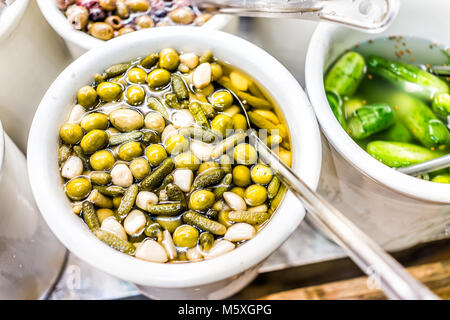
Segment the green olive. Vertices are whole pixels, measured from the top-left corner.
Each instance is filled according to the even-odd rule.
[[[104,130],[108,127],[108,117],[104,114],[95,112],[87,115],[83,117],[80,123],[80,124],[82,128],[85,132],[88,132],[95,129]]]
[[[173,234],[173,240],[175,245],[179,247],[184,247],[191,248],[197,245],[199,234],[198,230],[194,227],[189,225],[182,225],[177,228],[176,229]]]
[[[135,106],[143,103],[145,99],[145,94],[144,90],[140,87],[136,85],[132,85],[127,88],[126,95],[127,102],[131,105]]]
[[[151,169],[149,164],[147,160],[143,158],[137,158],[133,160],[132,160],[129,166],[130,170],[132,174],[136,179],[141,180],[145,178],[150,172]]]
[[[247,187],[244,193],[244,199],[247,203],[248,205],[253,206],[257,206],[263,204],[267,199],[267,192],[266,188],[260,185],[249,185],[251,186]]]
[[[189,202],[189,207],[192,211],[193,210],[203,211],[209,208],[213,205],[215,200],[215,196],[213,192],[206,190],[198,190],[194,192],[190,195]]]
[[[216,81],[221,78],[223,74],[223,70],[221,66],[217,63],[212,63],[210,64],[211,68],[211,72],[213,79],[214,80]]]
[[[153,112],[151,112],[146,115],[144,120],[145,126],[148,129],[155,131],[159,133],[162,133],[165,128],[165,119],[159,113]]]
[[[160,51],[160,59],[159,63],[160,67],[170,71],[175,71],[177,68],[179,64],[179,56],[177,52],[174,49],[170,48],[166,48]]]
[[[134,83],[142,84],[146,82],[147,73],[142,69],[141,68],[133,67],[135,68],[130,69],[127,74],[129,82]]]
[[[75,124],[67,123],[63,125],[62,125],[59,132],[61,139],[67,144],[74,144],[78,143],[83,136],[83,131],[82,129],[79,125]]]
[[[141,146],[140,143],[139,143],[135,141],[131,141],[124,144],[120,147],[118,152],[119,158],[125,161],[130,161],[135,158],[141,155],[143,151]]]
[[[89,180],[85,178],[77,178],[70,180],[66,185],[66,195],[73,200],[79,200],[83,199],[89,194],[92,189],[92,188],[91,184]]]
[[[101,209],[96,210],[96,213],[99,220],[100,224],[107,218],[113,216],[114,216],[114,212],[110,209],[105,208],[101,208]]]
[[[155,89],[158,88],[166,86],[170,81],[170,72],[164,69],[155,69],[149,73],[147,77],[147,82],[151,88]]]
[[[77,97],[78,104],[79,104],[86,108],[90,108],[96,104],[97,100],[97,93],[95,89],[93,87],[89,86],[84,86],[78,90]]]
[[[179,216],[157,216],[155,217],[155,221],[161,225],[161,227],[162,227],[172,233],[181,225],[182,225],[182,217],[181,215]]]
[[[240,187],[245,187],[249,185],[251,181],[250,169],[247,167],[243,165],[238,165],[234,167],[232,172],[234,184]]]
[[[201,162],[200,159],[190,152],[186,152],[180,154],[175,157],[175,164],[176,168],[186,168],[195,171],[199,168]]]
[[[122,91],[121,87],[118,84],[110,82],[101,82],[97,87],[97,93],[99,97],[103,100],[107,102],[110,102],[115,100],[118,99]]]
[[[146,156],[149,163],[153,166],[157,166],[168,157],[166,151],[162,145],[157,144],[153,144],[146,148]]]
[[[107,170],[111,169],[114,163],[115,163],[115,159],[113,155],[107,150],[100,150],[96,152],[90,157],[90,161],[89,161],[91,166],[94,170],[99,171]]]
[[[122,198],[122,196],[117,196],[113,198],[113,204],[114,208],[118,208],[120,205]]]
[[[113,126],[117,129],[122,132],[128,132],[142,128],[144,124],[144,120],[141,114],[134,110],[127,108],[120,108],[110,113],[109,118]]]
[[[205,161],[207,162],[202,162],[199,167],[197,171],[197,174],[199,174],[211,168],[218,168],[219,166],[219,164],[213,161]]]
[[[229,191],[237,194],[241,197],[244,198],[244,195],[245,189],[241,187],[234,187]]]
[[[219,161],[220,165],[225,172],[228,173],[232,172],[232,160],[228,155],[224,154],[219,159]]]
[[[247,120],[245,116],[239,113],[232,115],[233,127],[233,128],[235,131],[240,130],[246,131],[247,129]]]
[[[233,125],[232,118],[229,116],[225,114],[220,114],[215,117],[214,118],[211,123],[211,129],[217,132],[223,136],[221,137],[226,137],[227,130],[229,130],[233,129]]]
[[[262,164],[257,164],[252,168],[251,173],[251,177],[253,181],[254,182],[258,184],[268,184],[271,180],[273,176],[272,170],[267,166]]]
[[[234,159],[237,163],[242,164],[249,165],[255,163],[257,160],[257,153],[254,147],[246,143],[241,143],[235,147],[233,153]]]
[[[128,0],[127,3],[127,4],[132,11],[136,12],[140,12],[147,11],[149,8],[150,4],[148,0]]]
[[[166,149],[169,154],[177,154],[187,150],[187,149],[189,145],[189,141],[184,136],[179,134],[176,134],[167,139],[166,144]]]
[[[82,139],[80,143],[81,148],[83,149],[84,153],[89,154],[91,154],[98,150],[102,148],[106,145],[108,138],[107,134],[104,131],[96,129],[87,133]]]
[[[211,100],[211,102],[215,108],[221,111],[229,107],[233,104],[233,97],[231,93],[227,91],[223,90],[219,90],[221,91],[217,91],[212,95]]]

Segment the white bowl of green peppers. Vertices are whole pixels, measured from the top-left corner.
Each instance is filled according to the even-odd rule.
[[[450,203],[449,168],[421,177],[413,177],[397,172],[395,168],[407,166],[449,153],[449,132],[446,115],[440,113],[436,104],[439,96],[448,96],[449,88],[448,78],[436,76],[418,69],[417,64],[448,64],[448,36],[444,31],[450,26],[445,14],[450,9],[449,4],[441,1],[432,1],[425,3],[418,1],[404,1],[400,9],[400,14],[389,29],[380,35],[370,35],[330,25],[320,25],[312,38],[306,63],[306,81],[308,93],[321,127],[327,138],[340,155],[371,180],[383,185],[406,201],[414,199],[427,202]],[[353,65],[347,79],[354,82],[349,90],[331,77],[343,79],[339,69],[347,62]],[[376,112],[381,119],[373,131],[361,121],[367,110],[372,115]],[[342,103],[337,116],[332,111],[333,98],[337,104]],[[389,114],[385,117],[379,116],[387,110]],[[341,57],[340,66],[335,62]],[[338,91],[342,97],[334,95]]]
[[[75,100],[77,90],[91,81],[94,74],[102,72],[108,66],[148,55],[169,46],[183,52],[202,52],[206,49],[211,50],[216,57],[249,74],[269,93],[280,108],[290,132],[292,151],[292,167],[313,189],[317,186],[321,164],[321,146],[318,126],[308,100],[300,85],[284,67],[267,53],[249,42],[223,32],[192,27],[166,27],[132,34],[112,40],[102,47],[86,53],[63,71],[48,90],[39,107],[32,126],[28,148],[28,165],[33,193],[41,212],[54,233],[69,250],[92,265],[119,278],[135,283],[149,296],[159,298],[187,299],[202,298],[225,298],[240,290],[256,276],[259,265],[287,239],[304,217],[304,210],[292,195],[288,193],[267,225],[259,231],[253,239],[222,256],[208,260],[186,263],[157,263],[140,260],[112,248],[97,239],[80,217],[72,212],[72,204],[66,196],[59,172],[57,155],[58,143],[58,130],[67,118]]]

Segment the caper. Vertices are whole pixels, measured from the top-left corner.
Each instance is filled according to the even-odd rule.
[[[179,134],[176,134],[167,139],[166,144],[166,149],[169,154],[177,154],[187,149],[189,145],[189,141],[184,136]]]
[[[91,154],[105,146],[107,142],[108,138],[107,134],[104,131],[96,129],[87,133],[82,139],[80,143],[80,145],[83,150],[85,154]]]
[[[224,137],[226,136],[227,130],[231,130],[233,128],[233,124],[232,119],[231,117],[225,114],[219,114],[212,120],[211,125],[211,129],[215,131]]]
[[[137,83],[142,84],[146,82],[147,73],[142,69],[137,67],[136,67],[129,69],[128,73],[127,78],[128,76],[128,81],[132,83]]]
[[[66,195],[73,200],[79,200],[83,199],[89,194],[92,189],[92,188],[91,184],[89,180],[85,178],[77,178],[70,180],[66,185]]]
[[[260,185],[252,185],[248,187],[247,187],[244,193],[244,200],[251,206],[257,206],[263,204],[267,199],[267,192],[266,188]]]
[[[118,152],[119,158],[125,161],[130,161],[135,158],[141,155],[143,151],[141,146],[139,142],[134,141],[129,142],[124,144],[120,147]]]
[[[176,168],[186,168],[195,171],[199,168],[201,162],[200,159],[190,152],[186,152],[180,154],[175,157],[175,164]]]
[[[244,164],[247,165],[255,163],[257,159],[257,153],[254,147],[246,143],[241,143],[234,148],[233,155],[236,162],[240,164]]]
[[[233,127],[233,128],[235,131],[240,130],[246,131],[247,129],[247,120],[245,116],[239,113],[232,115]]]
[[[175,245],[179,247],[184,247],[191,248],[197,245],[199,234],[198,230],[194,227],[189,225],[181,225],[174,231],[173,236],[173,240]]]
[[[95,112],[87,115],[83,117],[80,123],[80,124],[82,128],[85,132],[88,132],[95,129],[104,130],[108,127],[108,117],[104,114]]]
[[[143,103],[145,99],[145,94],[144,90],[141,87],[134,85],[127,87],[126,96],[127,102],[131,105],[135,106]]]
[[[154,220],[158,223],[165,229],[172,233],[182,224],[182,220],[181,216],[156,216]]]
[[[80,88],[77,93],[77,98],[78,104],[79,104],[86,108],[89,108],[95,105],[97,101],[97,93],[93,87],[89,86],[85,86],[81,88]]]
[[[117,196],[113,198],[113,204],[114,208],[118,208],[119,207],[122,200],[122,196]]]
[[[89,163],[94,170],[100,171],[107,170],[111,169],[115,161],[115,159],[113,155],[107,150],[102,150],[95,152],[90,158],[90,159]]]
[[[219,158],[219,162],[222,169],[227,173],[233,172],[232,171],[232,160],[228,155],[224,154]]]
[[[137,158],[132,160],[129,166],[130,170],[132,174],[136,179],[141,180],[145,178],[150,172],[151,169],[149,164],[147,160],[143,158]]]
[[[107,81],[100,83],[97,87],[97,93],[99,97],[103,100],[107,102],[110,102],[115,100],[118,99],[122,91],[121,87],[117,84],[112,82],[105,82]]]
[[[96,210],[96,214],[100,223],[101,224],[105,219],[109,217],[114,216],[114,212],[110,209],[105,208],[101,208],[101,209]]]
[[[174,49],[170,48],[166,48],[160,51],[160,59],[159,63],[160,67],[166,69],[170,71],[174,71],[177,69],[179,62],[179,56],[177,52]]]
[[[243,165],[238,165],[234,167],[232,172],[234,184],[240,187],[245,187],[249,185],[251,181],[251,177],[250,170],[249,168]]]
[[[170,81],[170,72],[164,69],[155,69],[149,73],[147,77],[147,82],[151,88],[155,89],[158,88],[166,86]]]
[[[146,156],[149,163],[153,166],[157,166],[164,161],[167,157],[167,153],[163,146],[158,144],[153,144],[146,148]]]
[[[193,210],[203,211],[209,208],[213,205],[215,200],[215,196],[213,192],[206,190],[198,190],[194,192],[190,195],[189,202],[189,207],[192,211]]]
[[[211,100],[211,102],[215,108],[222,111],[223,110],[231,106],[233,102],[233,97],[231,93],[227,91],[223,90],[219,90],[221,91],[217,91],[212,95]]]
[[[144,121],[146,129],[150,129],[159,133],[162,133],[165,128],[165,122],[164,117],[163,117],[158,113],[155,112],[151,112],[146,115]]]
[[[154,21],[153,20],[150,16],[146,15],[142,15],[142,16],[137,17],[135,21],[136,25],[141,29],[149,28],[153,26],[154,25]]]
[[[83,136],[83,131],[81,127],[79,125],[75,124],[65,123],[67,124],[62,125],[59,132],[61,139],[67,144],[74,144],[78,143]]]
[[[254,182],[258,184],[266,184],[270,182],[273,176],[272,170],[267,166],[262,164],[257,164],[252,168],[251,173],[251,177],[253,181]]]

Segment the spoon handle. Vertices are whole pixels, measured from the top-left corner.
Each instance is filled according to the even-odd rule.
[[[311,189],[258,138],[256,131],[252,130],[249,134],[250,142],[257,150],[262,161],[269,164],[282,181],[304,205],[313,221],[331,236],[333,240],[345,250],[350,257],[360,268],[364,272],[371,277],[390,299],[412,300],[423,299],[440,299],[415,279],[394,259],[321,196]]]
[[[220,13],[254,17],[284,18],[318,20],[323,20],[342,24],[348,27],[368,32],[380,32],[388,27],[398,12],[398,0],[286,0],[197,0],[193,0],[193,3],[202,8],[214,8]]]
[[[448,155],[442,156],[434,159],[413,165],[397,169],[398,171],[403,173],[406,174],[416,176],[425,173],[430,172],[449,167],[450,165],[450,154]]]

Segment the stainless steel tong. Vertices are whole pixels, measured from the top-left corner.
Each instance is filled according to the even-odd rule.
[[[380,32],[386,29],[393,20],[397,13],[399,4],[397,0],[277,0],[270,0],[266,1],[262,0],[193,0],[193,3],[202,8],[208,8],[224,14],[231,14],[240,16],[259,17],[322,20],[342,24],[351,28],[373,33]]]

